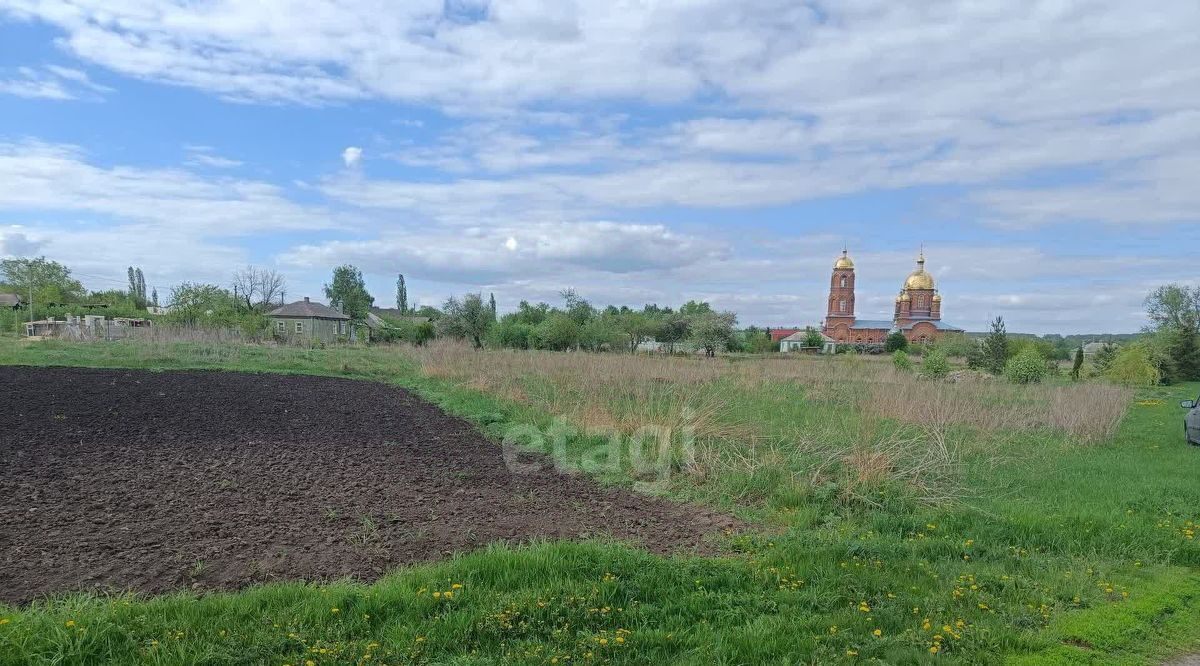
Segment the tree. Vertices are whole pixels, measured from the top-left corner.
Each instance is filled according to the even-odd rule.
[[[824,338],[819,331],[813,328],[807,327],[804,342],[804,347],[820,349],[824,347]]]
[[[691,337],[691,321],[688,316],[681,313],[666,313],[659,318],[653,327],[652,336],[659,342],[667,346],[668,350],[673,352],[676,345]],[[652,317],[650,321],[655,322]]]
[[[23,297],[27,297],[31,291],[36,304],[75,302],[82,301],[86,296],[86,291],[80,282],[71,277],[71,270],[57,262],[48,260],[44,257],[32,258],[13,258],[0,261],[0,281]]]
[[[905,350],[895,350],[892,355],[892,360],[894,368],[898,371],[903,372],[910,372],[913,368],[913,364]]]
[[[907,351],[909,345],[909,341],[902,332],[897,330],[890,333],[885,340],[884,348],[886,352]]]
[[[555,311],[538,326],[535,333],[539,347],[556,351],[565,351],[575,346],[578,343],[581,325],[567,313]]]
[[[1028,347],[1005,363],[1005,377],[1014,383],[1021,384],[1040,383],[1046,374],[1046,360],[1034,347]]]
[[[1008,359],[1008,351],[1009,343],[1003,318],[998,316],[991,324],[992,329],[982,344],[983,367],[993,374],[999,375],[1003,372]]]
[[[284,276],[271,269],[248,266],[233,273],[231,287],[240,304],[247,310],[264,309],[269,305],[273,304],[274,299],[283,293],[286,283]]]
[[[659,327],[652,317],[643,312],[627,310],[610,315],[618,332],[622,334],[625,348],[631,353],[635,353],[639,345],[654,336]]]
[[[1093,364],[1098,374],[1106,374],[1113,361],[1116,357],[1118,353],[1118,347],[1111,343],[1105,342],[1097,352],[1093,355]]]
[[[1200,287],[1189,287],[1176,284],[1169,284],[1158,288],[1146,297],[1145,304],[1147,315],[1157,328],[1188,329],[1195,330],[1200,329]]]
[[[493,320],[497,320],[497,307],[496,300],[493,293],[489,292],[489,307]]]
[[[217,285],[185,282],[172,288],[171,301],[172,308],[168,320],[176,323],[192,325],[201,323],[212,324],[232,324],[235,320],[236,303],[232,293]]]
[[[1076,381],[1080,380],[1084,361],[1084,355],[1082,345],[1075,350],[1073,365],[1071,372],[1071,378]]]
[[[332,307],[341,307],[343,313],[355,320],[364,320],[374,300],[367,290],[360,270],[352,265],[346,264],[334,269],[331,283],[325,285],[324,292]]]
[[[1107,378],[1116,383],[1132,386],[1148,386],[1156,384],[1161,380],[1161,374],[1152,361],[1149,348],[1141,344],[1134,344],[1125,347],[1116,355],[1105,374]]]
[[[583,325],[595,315],[595,311],[589,302],[578,295],[574,289],[567,289],[560,293],[565,303],[565,308],[567,315],[579,325]]]
[[[146,286],[143,271],[139,268],[135,268],[131,266],[127,270],[128,282],[129,286],[128,291],[129,296],[134,302],[137,307],[141,308],[146,306],[147,302]]]
[[[940,351],[935,349],[924,356],[922,363],[920,372],[921,376],[931,379],[941,379],[947,376],[951,369],[949,362],[944,354]]]
[[[403,274],[398,274],[396,286],[396,307],[402,315],[407,314],[408,310],[408,298],[405,278]]]
[[[689,321],[692,339],[696,347],[705,351],[706,356],[713,357],[718,349],[726,349],[734,334],[733,328],[736,323],[736,315],[730,312],[716,312],[708,310],[695,310],[696,314],[689,316]]]
[[[156,287],[152,291],[152,303],[155,308],[160,307],[159,299]]]
[[[454,297],[449,298],[444,304],[442,317],[439,321],[439,325],[445,334],[462,339],[470,339],[476,349],[483,348],[483,339],[487,334],[493,322],[489,308],[485,305],[480,294],[466,294],[461,300]]]

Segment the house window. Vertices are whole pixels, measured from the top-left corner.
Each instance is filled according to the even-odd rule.
[[[303,331],[303,322],[299,321],[295,322],[295,332],[298,333],[302,333]]]
[[[281,333],[285,333],[285,321],[276,321],[276,328],[277,332]]]

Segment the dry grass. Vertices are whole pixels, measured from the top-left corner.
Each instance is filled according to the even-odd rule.
[[[683,468],[695,481],[742,479],[736,495],[740,501],[766,498],[774,487],[836,484],[841,495],[867,500],[881,484],[901,481],[927,502],[940,502],[960,496],[962,460],[957,442],[967,432],[1058,431],[1080,442],[1094,442],[1114,435],[1131,398],[1129,390],[1101,384],[1014,386],[1000,380],[965,383],[928,382],[894,370],[888,362],[864,357],[747,359],[739,360],[501,350],[479,351],[445,342],[407,352],[427,375],[455,382],[558,415],[590,432],[611,431],[630,434],[645,428],[691,429],[696,447]]]

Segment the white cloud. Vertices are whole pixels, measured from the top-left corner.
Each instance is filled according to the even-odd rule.
[[[45,244],[45,241],[41,240],[20,225],[11,225],[7,227],[0,227],[0,257],[19,256],[31,256],[37,254]]]
[[[323,209],[295,204],[278,187],[261,181],[227,178],[204,178],[186,170],[145,168],[122,166],[104,167],[93,165],[79,147],[30,141],[19,143],[0,143],[0,211],[68,211],[110,215],[127,222],[152,225],[164,233],[181,236],[221,235],[232,236],[271,230],[332,228],[338,226],[338,217]]]
[[[83,99],[99,99],[98,94],[112,92],[111,88],[92,82],[87,73],[81,70],[54,65],[49,65],[39,68],[22,66],[7,74],[0,70],[0,85],[0,94],[5,94],[34,99],[64,100]]]
[[[360,147],[351,146],[346,148],[342,152],[342,158],[346,167],[350,168],[357,167],[361,162],[363,151]]]

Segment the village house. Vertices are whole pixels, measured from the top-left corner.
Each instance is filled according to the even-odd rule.
[[[335,309],[319,303],[312,302],[308,296],[301,301],[294,302],[279,307],[268,313],[271,329],[277,337],[289,340],[314,340],[324,342],[334,342],[341,336],[350,336],[352,330],[350,317]]]

